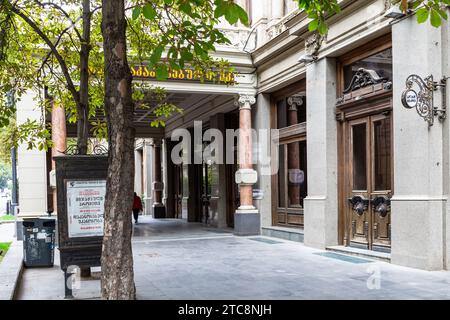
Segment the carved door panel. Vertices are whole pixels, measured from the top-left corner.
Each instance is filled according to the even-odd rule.
[[[347,196],[348,204],[346,236],[348,245],[371,250],[389,251],[391,235],[390,228],[390,198],[392,194],[392,183],[391,150],[392,146],[391,125],[391,119],[389,115],[375,115],[347,122],[347,144],[345,148],[347,168]]]

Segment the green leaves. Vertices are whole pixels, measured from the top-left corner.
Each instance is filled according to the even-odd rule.
[[[308,30],[311,32],[317,31],[321,34],[326,34],[328,31],[328,26],[325,20],[326,16],[329,15],[335,14],[340,12],[340,7],[337,0],[297,0],[299,4],[299,8],[304,10],[307,15],[311,20],[308,26]]]
[[[168,67],[164,64],[159,64],[156,69],[156,79],[159,80],[166,80],[168,76]]]
[[[432,8],[431,7],[430,14],[430,22],[432,26],[437,27],[441,26],[442,23],[440,14],[439,13],[439,12]]]
[[[215,0],[214,2],[215,6],[214,15],[215,18],[225,17],[229,24],[236,24],[239,20],[242,24],[247,25],[249,24],[248,16],[244,9],[239,6],[232,1],[222,0]]]
[[[153,8],[152,4],[148,3],[143,7],[143,13],[144,17],[150,20],[152,20],[156,17],[157,13],[157,11]]]
[[[156,47],[153,52],[150,58],[150,62],[153,64],[155,64],[160,61],[164,47],[165,46],[161,45],[157,47]]]
[[[132,12],[132,19],[135,20],[140,16],[141,12],[141,7],[138,6],[134,8]]]
[[[416,10],[417,22],[420,23],[425,23],[429,19],[432,26],[437,28],[442,25],[442,20],[448,20],[448,16],[445,7],[446,6],[450,5],[450,0],[431,0],[427,1],[423,0],[415,0],[412,4],[412,9]]]
[[[418,23],[423,23],[427,21],[429,16],[429,11],[425,8],[419,8],[417,12],[417,19]]]
[[[402,0],[393,0],[392,4],[399,6],[402,11],[405,12],[409,9],[416,10],[417,19],[418,23],[423,23],[429,20],[432,26],[439,27],[442,25],[442,20],[447,20],[448,18],[445,6],[450,6],[450,0],[414,0],[410,1]],[[299,8],[304,10],[307,15],[311,20],[308,26],[309,31],[312,32],[316,31],[322,34],[328,33],[328,26],[325,18],[330,15],[340,13],[340,7],[337,0],[297,0],[299,4]]]

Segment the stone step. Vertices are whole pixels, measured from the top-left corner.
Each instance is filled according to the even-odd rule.
[[[292,228],[273,226],[271,227],[262,227],[262,235],[265,236],[283,239],[303,243],[304,235],[303,229],[297,228]]]
[[[331,246],[326,248],[327,251],[331,251],[334,252],[339,253],[356,256],[377,260],[388,262],[390,262],[390,257],[391,257],[390,253],[381,252],[351,247],[343,246]]]

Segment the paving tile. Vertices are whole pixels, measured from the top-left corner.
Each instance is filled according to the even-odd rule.
[[[301,243],[276,239],[276,245],[270,241],[255,241],[247,237],[235,237],[226,230],[217,231],[206,228],[199,224],[189,224],[179,220],[153,220],[143,216],[135,229],[133,243],[137,296],[139,300],[152,299],[342,299],[450,299],[450,272],[430,272],[401,267],[378,261],[358,264],[351,259],[334,259],[316,255],[325,252],[306,247]],[[18,298],[23,299],[64,299],[63,274],[56,265],[54,269],[26,269]],[[100,281],[83,281],[80,289],[74,292],[77,299],[98,299],[100,295]],[[373,274],[369,266],[379,269],[380,290],[371,290],[367,285],[369,279]],[[37,290],[41,286],[46,288]]]

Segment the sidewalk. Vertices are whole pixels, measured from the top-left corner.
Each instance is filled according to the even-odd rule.
[[[4,258],[0,263],[0,300],[11,300],[14,296],[15,290],[17,289],[16,285],[23,269],[22,263],[23,255],[23,246],[21,241],[15,241],[14,236],[15,224],[7,223],[9,224],[0,224],[0,242],[11,242],[11,245]]]
[[[135,280],[138,299],[345,299],[450,299],[450,271],[428,272],[396,266],[388,263],[340,255],[334,255],[306,247],[299,243],[264,237],[236,237],[227,231],[207,228],[197,224],[190,224],[177,220],[154,220],[144,217],[141,223],[135,226],[133,245],[135,269]],[[53,269],[26,269],[17,299],[64,299],[63,273],[56,265]],[[95,299],[100,296],[100,282],[97,280],[81,281],[81,288],[74,291],[75,298]]]

